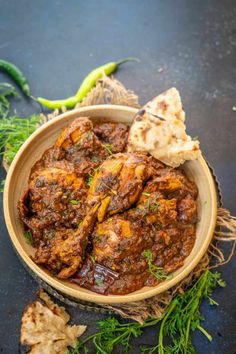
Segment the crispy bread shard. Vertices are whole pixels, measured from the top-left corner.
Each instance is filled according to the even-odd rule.
[[[45,292],[39,291],[39,298],[41,299],[34,302],[26,308],[22,318],[20,341],[21,345],[27,345],[31,347],[29,354],[54,354],[56,353],[65,354],[68,352],[67,346],[74,347],[78,337],[82,335],[86,329],[86,326],[77,325],[71,326],[67,324],[70,318],[69,314],[65,310],[64,308],[57,305],[53,302]]]
[[[193,139],[186,134],[186,127],[184,123],[185,119],[185,113],[182,106],[180,95],[177,89],[173,87],[165,92],[154,98],[150,101],[135,115],[133,123],[130,129],[128,144],[128,151],[132,152],[136,151],[143,152],[147,152],[167,165],[173,167],[177,167],[185,162],[185,161],[197,159],[201,153],[199,147],[199,141]]]

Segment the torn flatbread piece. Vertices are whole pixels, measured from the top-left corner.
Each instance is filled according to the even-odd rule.
[[[55,353],[65,354],[68,352],[68,347],[75,347],[78,337],[82,335],[86,329],[86,326],[80,325],[75,325],[71,326],[67,324],[70,318],[70,317],[63,307],[56,305],[45,292],[41,291],[39,293],[39,301],[37,300],[27,307],[23,315],[22,319],[20,341],[21,345],[26,345],[31,347],[29,354],[57,354]]]
[[[165,92],[154,98],[145,105],[135,116],[129,132],[128,151],[133,152],[137,151],[142,152],[147,152],[167,165],[173,167],[177,167],[185,162],[185,161],[197,159],[201,153],[198,140],[192,140],[192,138],[186,134],[185,117],[185,113],[182,106],[180,95],[177,89],[173,87]]]

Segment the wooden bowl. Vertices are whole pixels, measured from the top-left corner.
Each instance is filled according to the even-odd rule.
[[[183,266],[173,273],[173,278],[164,281],[155,287],[144,287],[139,290],[126,295],[101,295],[80,287],[67,281],[63,281],[51,276],[49,272],[43,268],[35,264],[31,257],[34,253],[34,249],[26,243],[23,233],[23,228],[18,216],[17,203],[26,187],[31,168],[46,149],[53,145],[62,128],[78,117],[83,116],[88,116],[95,121],[105,121],[120,122],[129,124],[137,110],[129,107],[110,105],[99,105],[86,107],[67,112],[46,123],[30,136],[20,149],[10,167],[5,184],[4,197],[4,213],[6,223],[11,240],[17,252],[23,261],[35,274],[55,289],[70,297],[87,301],[99,303],[120,303],[140,300],[151,297],[163,292],[176,284],[189,274],[198,263],[206,251],[213,235],[216,221],[217,207],[217,200],[215,186],[211,173],[203,157],[200,157],[197,161],[186,162],[183,167],[188,177],[196,183],[199,191],[198,206],[199,221],[197,226],[196,241],[193,249],[191,253],[186,259]]]

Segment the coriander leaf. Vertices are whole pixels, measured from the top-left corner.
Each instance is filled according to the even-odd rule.
[[[25,239],[27,244],[28,244],[32,245],[34,240],[33,241],[33,237],[31,231],[27,230],[29,231],[25,231],[24,234]]]
[[[96,261],[96,257],[92,255],[91,254],[90,258],[93,264],[94,263],[95,265]]]
[[[88,186],[91,186],[92,185],[93,177],[90,173],[87,181]]]
[[[73,205],[78,205],[80,202],[76,200],[70,200],[70,203]]]
[[[91,160],[93,161],[91,162],[97,163],[98,162],[98,158],[96,156],[92,156]]]
[[[142,253],[146,260],[148,265],[149,271],[152,276],[158,280],[170,279],[168,278],[172,277],[166,273],[164,269],[164,268],[156,266],[153,262],[153,256],[151,250],[146,250]]]
[[[159,204],[157,203],[153,203],[155,204],[151,204],[149,207],[149,210],[152,212],[156,211],[157,208],[158,210]]]

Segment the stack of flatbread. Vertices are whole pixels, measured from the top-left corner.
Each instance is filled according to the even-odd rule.
[[[200,156],[199,141],[193,139],[186,134],[185,117],[185,113],[183,109],[181,99],[179,93],[176,88],[172,88],[154,98],[150,101],[135,115],[133,123],[130,129],[128,145],[128,150],[131,152],[138,151],[143,152],[147,152],[167,165],[173,167],[177,167],[186,161],[196,159]]]
[[[54,354],[56,353],[65,354],[69,351],[67,347],[75,347],[77,340],[77,338],[83,334],[86,329],[86,326],[80,325],[79,326],[75,325],[71,326],[67,324],[70,319],[69,315],[64,308],[57,305],[53,302],[45,292],[41,291],[39,293],[39,299],[27,307],[22,318],[20,341],[21,345],[26,345],[31,347],[29,354]]]

